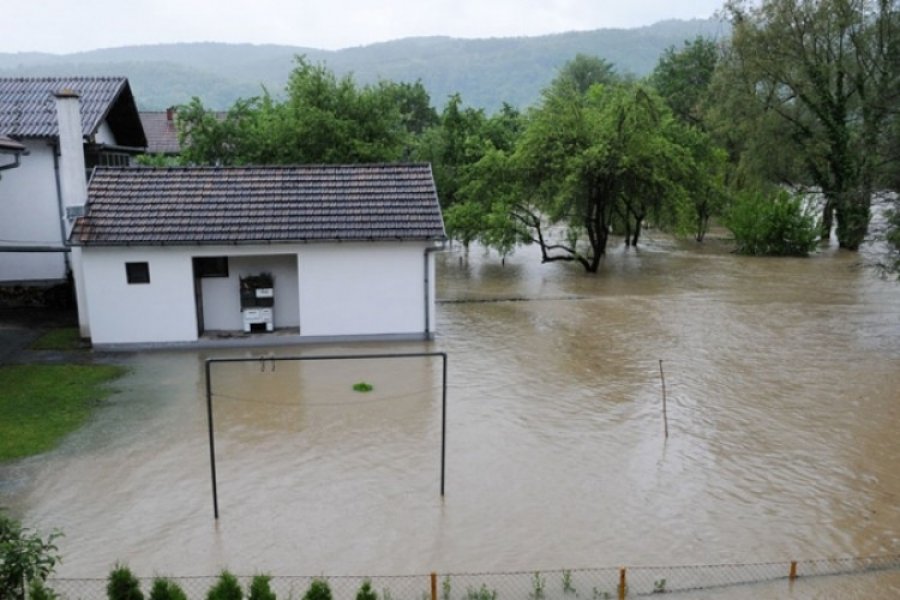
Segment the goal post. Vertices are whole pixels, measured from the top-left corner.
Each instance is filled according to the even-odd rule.
[[[212,366],[216,364],[229,363],[255,363],[297,361],[342,361],[384,359],[434,358],[440,357],[442,361],[441,437],[440,480],[440,496],[444,497],[445,485],[447,384],[447,354],[443,352],[411,352],[406,353],[357,354],[343,355],[274,356],[243,358],[209,358],[205,360],[205,386],[210,459],[210,467],[214,515],[215,520],[219,518],[214,425],[212,394]]]

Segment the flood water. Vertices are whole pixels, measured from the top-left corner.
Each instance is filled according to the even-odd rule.
[[[375,575],[465,571],[509,571],[622,565],[739,563],[900,554],[900,285],[859,264],[867,256],[828,248],[808,259],[749,258],[732,255],[727,244],[680,242],[652,232],[638,251],[614,247],[597,275],[584,274],[577,265],[540,264],[535,249],[521,249],[502,265],[497,257],[472,248],[466,260],[458,249],[438,257],[438,338],[432,343],[355,344],[206,352],[169,351],[120,356],[130,370],[91,423],[49,454],[1,466],[0,503],[33,527],[63,529],[61,577],[104,577],[115,560],[124,560],[140,574],[209,575],[226,566],[239,573]],[[213,520],[202,361],[209,357],[244,357],[442,350],[449,355],[446,497],[440,498],[441,363],[435,359],[254,363],[215,365],[213,383],[221,519]],[[662,434],[660,359],[666,381],[669,437]],[[361,380],[375,386],[368,394],[351,390]],[[892,575],[889,591],[900,594],[900,580]]]

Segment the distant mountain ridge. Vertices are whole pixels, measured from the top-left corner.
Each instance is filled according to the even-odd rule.
[[[644,76],[650,72],[665,49],[701,35],[718,39],[728,36],[728,25],[714,19],[670,20],[635,29],[602,29],[531,37],[466,39],[443,37],[408,38],[333,51],[291,46],[211,43],[167,44],[123,47],[60,55],[40,53],[0,53],[0,76],[85,75],[127,75],[141,110],[159,110],[188,101],[196,95],[210,108],[227,109],[237,99],[259,95],[264,87],[274,94],[280,93],[294,64],[294,56],[302,54],[315,63],[323,62],[339,76],[351,72],[358,83],[372,83],[382,79],[411,82],[421,79],[438,110],[452,93],[459,92],[466,104],[494,111],[504,102],[523,108],[537,101],[540,91],[555,75],[559,67],[579,53],[599,56],[614,64],[618,72]]]

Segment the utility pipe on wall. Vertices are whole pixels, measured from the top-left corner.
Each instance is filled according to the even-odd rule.
[[[431,302],[430,285],[431,287],[430,274],[430,262],[429,258],[432,253],[445,250],[445,243],[442,241],[440,246],[436,246],[426,247],[424,251],[424,335],[426,340],[434,338],[431,331],[431,313],[430,308]]]

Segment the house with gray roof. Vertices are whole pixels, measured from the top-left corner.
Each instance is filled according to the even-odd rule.
[[[123,77],[0,77],[0,285],[42,286],[64,281],[73,270],[72,255],[65,243],[76,215],[84,203],[87,173],[95,165],[130,165],[132,156],[143,151],[147,143],[128,81]],[[59,115],[65,115],[69,122],[63,123]]]
[[[74,224],[69,242],[80,254],[88,326],[94,347],[181,343],[194,344],[253,337],[266,343],[337,338],[430,338],[434,330],[434,251],[443,247],[445,232],[430,164],[363,164],[247,167],[97,168],[88,186],[87,204]]]

